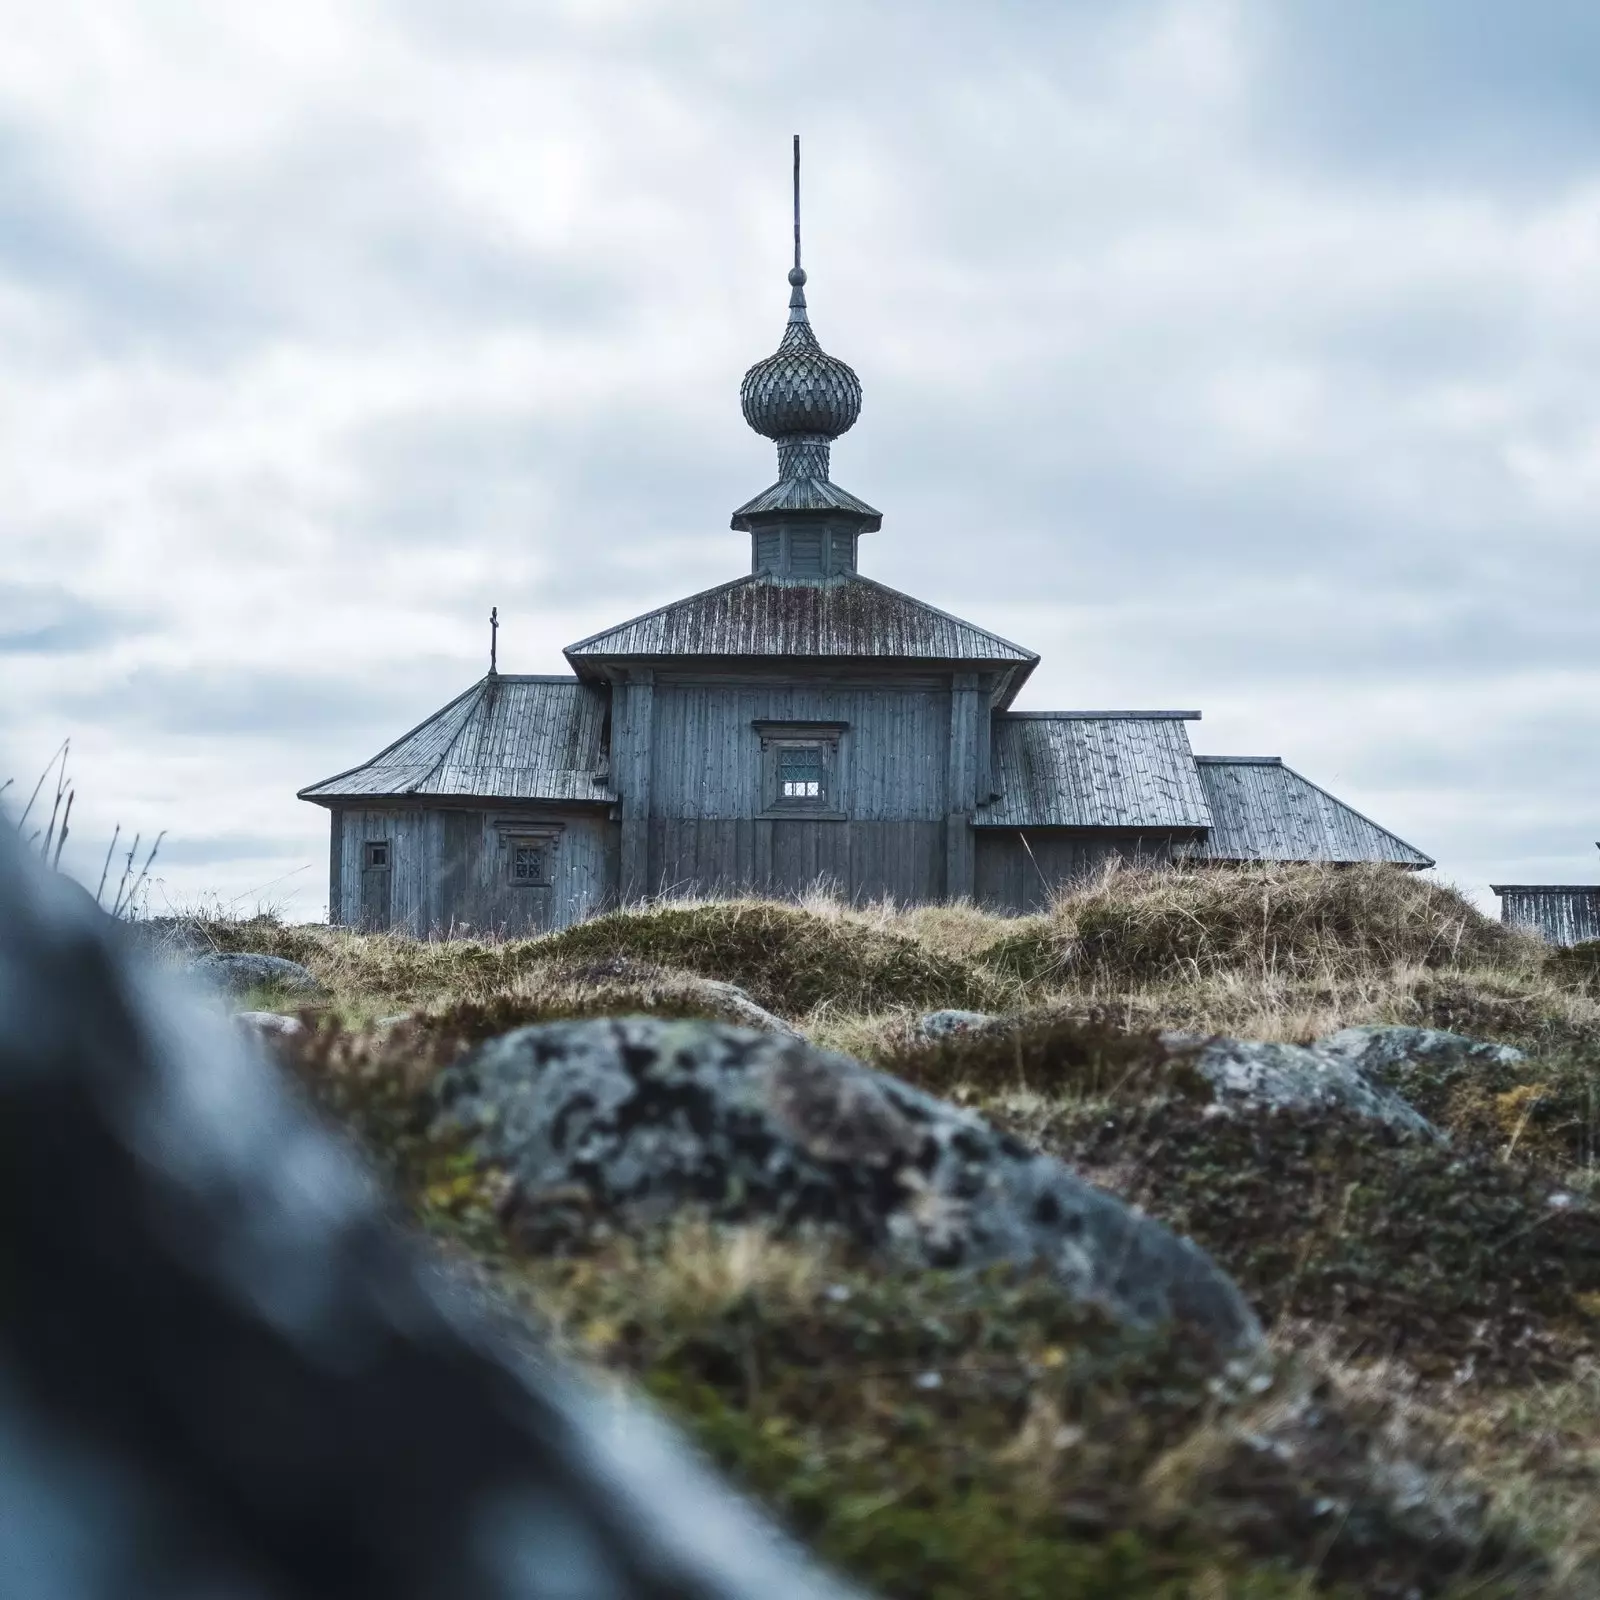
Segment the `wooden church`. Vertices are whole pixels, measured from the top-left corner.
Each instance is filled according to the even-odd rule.
[[[618,903],[659,896],[797,895],[823,882],[853,900],[932,901],[967,897],[994,909],[1024,912],[1109,860],[1389,862],[1422,869],[1431,859],[1272,757],[1195,756],[1188,732],[1199,711],[1036,711],[1015,706],[1039,657],[1023,647],[861,574],[863,540],[881,526],[881,513],[830,479],[830,446],[857,421],[863,390],[852,367],[822,350],[809,321],[799,249],[797,154],[795,253],[787,324],[776,352],[747,371],[739,392],[746,423],[777,444],[778,480],[734,511],[731,526],[751,541],[748,573],[567,646],[570,676],[488,675],[368,761],[299,792],[331,812],[330,921],[434,935],[465,929],[521,933],[565,926]]]

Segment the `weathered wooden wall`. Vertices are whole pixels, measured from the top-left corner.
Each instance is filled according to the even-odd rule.
[[[1535,932],[1553,946],[1567,946],[1600,939],[1600,887],[1580,886],[1507,886],[1496,889],[1502,900],[1502,921]]]
[[[998,829],[976,828],[975,900],[989,910],[1019,914],[1045,909],[1054,891],[1092,876],[1115,859],[1163,862],[1171,860],[1184,841],[1155,835],[1105,829]]]
[[[501,806],[480,810],[458,807],[351,808],[335,812],[337,889],[330,906],[330,920],[350,926],[361,925],[364,844],[377,840],[390,841],[390,926],[396,931],[423,937],[445,935],[467,923],[474,932],[520,934],[567,926],[601,910],[615,895],[617,876],[616,827],[601,813],[528,806]],[[525,822],[531,829],[560,825],[552,850],[550,887],[515,886],[509,882],[501,823]]]
[[[777,678],[708,680],[657,672],[651,700],[648,879],[649,893],[800,893],[824,879],[850,897],[927,901],[945,895],[952,697],[949,678],[827,679],[803,683]],[[757,722],[842,723],[833,797],[842,820],[762,817],[767,805]],[[964,699],[958,726],[974,719]],[[617,784],[626,801],[628,791],[617,763]]]

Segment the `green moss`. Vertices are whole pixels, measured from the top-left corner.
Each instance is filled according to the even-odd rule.
[[[1438,1546],[1372,1487],[1364,1428],[1331,1394],[1318,1399],[1319,1433],[1302,1448],[1264,1456],[1244,1443],[1304,1379],[1288,1366],[1220,1390],[1208,1355],[1165,1333],[1129,1334],[1038,1280],[1005,1275],[871,1274],[834,1261],[824,1277],[716,1293],[658,1292],[705,1269],[698,1263],[621,1254],[596,1262],[527,1264],[525,1289],[560,1318],[587,1354],[636,1379],[686,1426],[718,1466],[773,1508],[808,1545],[889,1600],[1039,1600],[1063,1594],[1149,1599],[1202,1593],[1280,1598],[1322,1588],[1382,1596],[1444,1593],[1462,1568],[1504,1572],[1509,1549],[1497,1539]],[[1167,1489],[1177,1477],[1185,1489],[1176,1515]]]
[[[1062,1112],[1042,1130],[1042,1143],[1205,1247],[1241,1285],[1266,1320],[1304,1319],[1327,1329],[1353,1354],[1399,1356],[1426,1375],[1446,1377],[1465,1372],[1496,1380],[1554,1377],[1566,1371],[1575,1355],[1596,1349],[1600,1285],[1600,1218],[1583,1204],[1551,1206],[1554,1184],[1538,1172],[1479,1153],[1412,1142],[1380,1124],[1328,1111],[1217,1115],[1201,1104],[1175,1100]]]
[[[735,983],[765,1007],[787,1016],[800,1016],[823,1003],[847,1012],[869,1012],[893,1008],[988,1008],[1003,1000],[1005,988],[992,976],[962,960],[930,950],[912,939],[782,904],[733,902],[700,906],[618,912],[592,920],[537,941],[540,956],[568,963],[601,962],[621,956]]]

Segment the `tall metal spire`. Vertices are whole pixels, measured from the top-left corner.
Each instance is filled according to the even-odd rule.
[[[808,277],[801,263],[800,194],[800,146],[798,133],[793,142],[793,218],[794,264],[787,275],[791,287],[788,322],[776,353],[748,369],[741,386],[742,409],[749,426],[778,443],[781,477],[828,478],[829,443],[854,425],[860,410],[861,385],[849,365],[823,352],[810,325],[804,288]]]
[[[800,195],[800,137],[793,135],[793,264],[786,275],[791,288],[787,323],[776,352],[747,369],[740,387],[741,408],[749,427],[777,443],[779,481],[734,512],[732,526],[753,535],[753,572],[819,579],[855,569],[855,535],[878,528],[882,515],[829,480],[831,444],[857,421],[862,395],[860,380],[848,364],[824,352],[810,324],[804,288],[808,277],[802,265]]]

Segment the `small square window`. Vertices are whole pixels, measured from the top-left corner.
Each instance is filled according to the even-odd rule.
[[[390,866],[389,849],[389,841],[367,841],[364,847],[364,863],[367,868]]]
[[[519,842],[513,841],[510,848],[510,878],[513,885],[541,885],[548,882],[546,854],[547,846],[541,843]]]
[[[823,750],[820,744],[796,744],[780,747],[778,754],[778,800],[782,803],[818,804],[826,799],[825,772]]]

